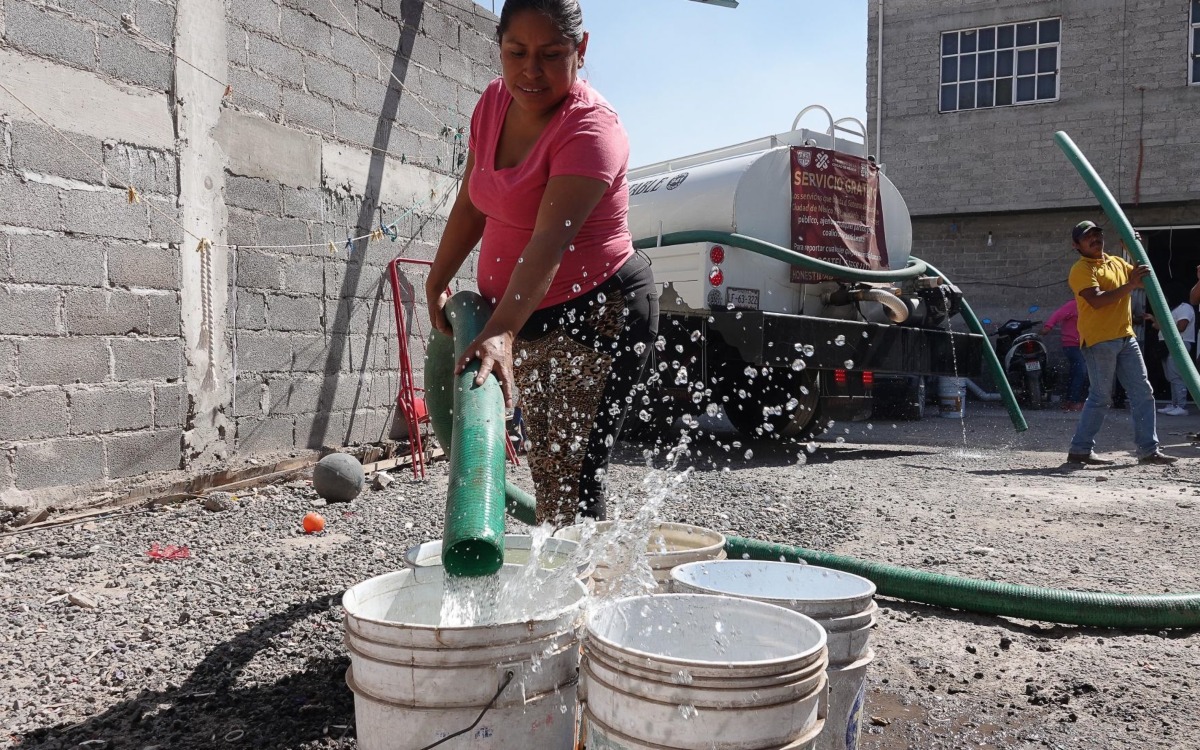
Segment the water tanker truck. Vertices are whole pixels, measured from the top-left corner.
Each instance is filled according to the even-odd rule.
[[[649,256],[661,294],[660,339],[627,423],[637,427],[668,425],[679,417],[722,408],[735,428],[748,436],[801,438],[821,432],[832,420],[866,420],[888,408],[888,416],[919,418],[924,410],[926,376],[976,377],[982,368],[984,337],[950,330],[950,319],[958,313],[962,294],[952,284],[911,264],[912,226],[904,198],[867,152],[865,129],[856,120],[834,120],[823,107],[811,107],[798,115],[790,131],[630,170],[630,226],[637,247]],[[800,120],[814,108],[830,118],[824,132],[799,127]]]

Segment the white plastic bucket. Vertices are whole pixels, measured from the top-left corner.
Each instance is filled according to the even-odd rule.
[[[692,563],[680,566],[672,571],[672,591],[728,595],[782,606],[809,615],[824,628],[828,638],[830,703],[825,732],[818,738],[816,747],[822,750],[853,750],[857,748],[858,718],[862,708],[866,669],[873,657],[870,647],[870,632],[875,624],[878,607],[873,598],[876,590],[874,583],[863,577],[822,567],[771,561],[743,560],[724,560]],[[845,737],[853,734],[854,744],[847,743]]]
[[[354,693],[358,746],[366,750],[416,750],[467,727],[491,704],[476,728],[439,746],[448,750],[524,750],[531,747],[570,750],[576,727],[576,693],[579,652],[576,634],[586,593],[582,582],[568,578],[557,586],[541,586],[532,594],[545,603],[541,611],[519,621],[471,627],[442,627],[438,625],[446,581],[441,566],[407,569],[373,578],[352,587],[343,595],[345,642],[352,661],[345,680]],[[506,564],[498,574],[502,582],[520,575],[522,568]],[[539,571],[534,584],[549,582],[553,573]],[[496,695],[511,671],[513,676],[505,689]]]
[[[671,570],[678,565],[696,561],[726,559],[725,536],[714,530],[682,523],[658,523],[650,528],[642,555],[649,567],[659,594],[669,590]],[[599,596],[606,594],[613,580],[626,572],[632,560],[621,559],[628,556],[630,550],[627,544],[621,544],[611,537],[615,521],[602,521],[591,524],[566,527],[555,533],[555,537],[580,543],[591,549],[595,566],[592,576],[595,594]],[[630,527],[622,522],[621,529]]]
[[[942,376],[938,378],[938,388],[937,393],[941,416],[947,418],[960,419],[964,418],[966,397],[966,378]]]
[[[538,566],[546,570],[554,570],[571,562],[573,556],[578,555],[579,543],[566,539],[549,537],[543,541],[539,553]],[[442,539],[422,543],[406,550],[403,560],[407,567],[428,567],[441,565]],[[529,563],[532,553],[533,537],[529,535],[505,534],[503,564],[524,565]],[[576,577],[586,583],[591,574],[592,566],[586,563],[578,566]]]
[[[813,619],[781,607],[727,597],[687,594],[629,596],[599,607],[588,619],[581,670],[586,710],[588,748],[743,750],[804,746],[818,735],[828,708],[826,633]]]

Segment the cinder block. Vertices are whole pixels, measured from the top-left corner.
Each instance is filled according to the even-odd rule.
[[[101,441],[95,438],[72,439],[68,438],[18,444],[14,451],[14,466],[17,488],[26,490],[44,487],[79,485],[104,479],[104,447]]]
[[[268,317],[271,329],[277,331],[321,331],[322,305],[319,297],[292,297],[280,295],[267,295]]]
[[[153,387],[154,401],[154,426],[159,427],[181,427],[186,426],[188,419],[188,408],[189,400],[186,386],[181,383],[166,385],[157,385]]]
[[[238,367],[240,372],[289,372],[292,367],[292,354],[291,337],[283,336],[272,333],[262,335],[240,332],[237,338],[238,348]]]
[[[304,79],[306,88],[311,92],[334,100],[347,105],[352,105],[354,101],[354,76],[352,72],[332,62],[314,58],[306,58],[304,65]]]
[[[233,401],[235,417],[245,417],[249,416],[260,417],[265,413],[263,406],[264,400],[269,392],[267,386],[255,377],[245,377],[239,376]]]
[[[0,385],[16,384],[17,380],[17,346],[15,341],[10,339],[0,339]]]
[[[333,50],[333,58],[362,75],[378,80],[382,80],[380,68],[380,51],[373,47],[364,44],[358,37],[334,27],[331,31]],[[389,58],[383,58],[386,63],[390,64]]]
[[[198,242],[184,233],[182,222],[182,209],[177,205],[175,199],[165,200],[158,197],[146,197],[145,202],[148,208],[153,205],[154,210],[149,212],[150,224],[150,242],[184,244],[189,250],[195,250]]]
[[[389,436],[394,417],[391,409],[360,409],[345,413],[346,424],[347,428],[345,440],[347,444],[375,443],[386,440]]]
[[[399,42],[400,34],[400,27],[396,20],[389,18],[367,6],[359,6],[358,11],[358,33],[367,39],[374,42],[385,50],[394,50]]]
[[[66,291],[63,309],[63,321],[67,333],[74,335],[111,335],[144,334],[148,332],[149,326],[148,303],[144,296],[120,290],[109,291],[97,289],[71,289]]]
[[[124,190],[68,190],[62,192],[62,202],[66,228],[69,232],[122,239],[145,240],[150,238],[150,218],[146,204],[129,204]]]
[[[178,194],[178,164],[173,155],[153,150],[143,149],[113,142],[105,142],[104,147],[104,162],[109,171],[109,185],[125,188],[131,183],[139,192],[173,196]]]
[[[23,180],[9,173],[0,173],[0,216],[6,224],[59,231],[63,230],[64,214],[57,189],[47,184]]]
[[[298,335],[292,337],[294,355],[292,369],[299,372],[324,373],[336,373],[348,368],[345,342],[336,337]]]
[[[308,380],[297,380],[289,379],[273,379],[269,381],[269,393],[268,411],[269,415],[296,414],[310,413],[319,410],[322,397],[322,381]]]
[[[284,212],[285,217],[294,217],[317,222],[321,217],[323,196],[321,190],[285,187],[283,188]]]
[[[258,228],[254,214],[231,207],[228,211],[227,238],[230,244],[239,245],[255,245],[259,244]]]
[[[284,277],[284,289],[294,294],[309,294],[320,295],[324,293],[331,274],[326,273],[328,267],[337,261],[317,260],[305,260],[297,258],[291,260],[283,267]]]
[[[110,374],[109,350],[104,339],[74,337],[70,338],[36,338],[20,340],[18,346],[19,382],[31,385],[59,385],[77,383],[98,383],[106,381]]]
[[[334,109],[332,104],[301,91],[285,87],[283,91],[283,110],[288,123],[296,125],[305,126],[323,133],[333,133],[335,126]]]
[[[249,33],[249,55],[250,67],[272,78],[297,87],[302,86],[304,73],[303,59],[300,53],[255,33]]]
[[[298,219],[283,219],[267,217],[258,217],[256,221],[260,244],[268,246],[282,246],[286,248],[278,251],[294,254],[305,255],[313,255],[326,252],[322,247],[305,247],[320,240],[318,238],[310,239],[308,222]]]
[[[280,37],[292,45],[306,50],[312,53],[328,59],[332,56],[332,46],[329,25],[287,7],[282,7],[280,13]]]
[[[173,5],[162,4],[151,0],[137,0],[134,13],[135,21],[142,34],[170,47],[174,42],[175,22],[175,9]]]
[[[68,433],[67,404],[67,394],[61,390],[42,390],[11,394],[0,394],[0,442],[10,442],[64,436]]]
[[[95,34],[91,27],[56,12],[49,12],[22,0],[5,3],[6,42],[10,45],[41,55],[87,68],[93,67],[95,63]]]
[[[231,66],[227,83],[233,87],[231,103],[237,107],[259,112],[271,116],[281,108],[281,85],[258,75],[254,71]]]
[[[170,57],[161,51],[148,48],[120,30],[111,29],[102,31],[99,35],[99,68],[117,78],[138,85],[161,91],[165,91],[171,88],[172,68]]]
[[[237,255],[237,280],[239,288],[250,288],[279,290],[284,288],[284,266],[281,258],[266,252],[247,250],[242,250]]]
[[[349,444],[345,441],[345,414],[341,413],[319,412],[317,413],[296,417],[295,439],[297,447],[316,449],[327,447],[336,448]]]
[[[110,340],[113,356],[115,380],[123,381],[152,380],[174,380],[183,377],[183,342],[178,339],[159,339],[115,338]]]
[[[237,328],[247,330],[263,330],[267,328],[265,299],[262,293],[239,290],[236,295],[236,310],[234,316]]]
[[[117,287],[175,290],[180,289],[180,264],[179,253],[177,249],[123,244],[108,244],[104,249],[106,254],[109,283]],[[93,243],[79,243],[78,250],[95,248]]]
[[[396,127],[391,121],[387,121],[387,127],[381,133],[379,116],[365,113],[351,109],[341,109],[336,112],[336,135],[340,138],[357,145],[374,148],[382,148],[386,150],[390,150],[388,143],[387,134]],[[381,142],[378,140],[381,136],[385,139]]]
[[[59,315],[60,291],[52,288],[34,288],[0,285],[0,334],[29,335],[53,335],[59,333],[60,329],[58,323]]]
[[[153,336],[180,336],[182,332],[182,314],[179,293],[155,293],[144,295],[148,303],[149,323],[149,334]]]
[[[95,162],[101,162],[104,155],[101,142],[97,139],[81,134],[63,131],[61,136],[41,123],[30,123],[17,120],[11,124],[11,149],[13,166],[18,170],[38,173],[98,184],[102,182],[102,170]],[[91,156],[93,161],[85,160],[76,149],[63,140],[63,136],[80,149]]]
[[[281,189],[278,184],[267,180],[231,175],[226,175],[225,198],[228,205],[253,211],[261,212],[271,216],[280,216],[282,202]]]
[[[120,388],[98,388],[91,390],[75,390],[70,396],[71,422],[70,431],[72,435],[82,435],[148,428],[152,423],[151,392],[149,388],[130,389]]]
[[[107,455],[108,477],[114,479],[156,472],[180,469],[182,461],[181,430],[172,429],[106,437],[102,440]]]
[[[275,4],[260,2],[253,0],[232,0],[228,6],[229,18],[250,29],[266,32],[272,35],[276,35],[280,29],[279,22],[280,7]]]
[[[290,418],[244,418],[237,420],[237,429],[236,440],[238,452],[244,454],[288,450],[294,448],[293,437],[294,426]]]

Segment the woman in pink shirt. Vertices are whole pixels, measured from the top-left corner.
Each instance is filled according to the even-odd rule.
[[[1069,411],[1082,411],[1087,383],[1087,373],[1086,364],[1080,348],[1080,338],[1077,327],[1078,313],[1076,300],[1074,297],[1052,314],[1041,329],[1041,335],[1045,336],[1056,327],[1061,326],[1061,344],[1069,366],[1069,372],[1066,399],[1062,408]]]
[[[472,116],[468,156],[461,185],[426,284],[431,321],[439,331],[451,332],[444,311],[447,286],[478,242],[481,246],[476,273],[480,292],[495,308],[489,322],[458,364],[459,373],[474,358],[480,362],[477,384],[495,374],[510,408],[518,392],[528,436],[529,463],[536,488],[538,522],[573,523],[580,514],[600,519],[606,516],[604,479],[610,455],[657,332],[658,298],[648,261],[635,253],[627,224],[628,194],[626,174],[629,150],[626,134],[611,106],[579,76],[588,42],[578,0],[506,0],[497,27],[503,76],[486,87]]]

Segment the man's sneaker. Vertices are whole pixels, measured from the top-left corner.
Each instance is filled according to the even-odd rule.
[[[1177,461],[1177,458],[1166,455],[1157,451],[1156,452],[1138,459],[1138,464],[1172,465]]]
[[[1176,407],[1170,405],[1157,409],[1158,413],[1165,414],[1171,414]]]
[[[1180,406],[1176,406],[1162,413],[1171,416],[1187,416],[1189,412],[1185,407]]]
[[[1068,463],[1076,463],[1090,465],[1113,465],[1116,461],[1101,458],[1093,452],[1088,454],[1078,453],[1068,453],[1067,460]]]

